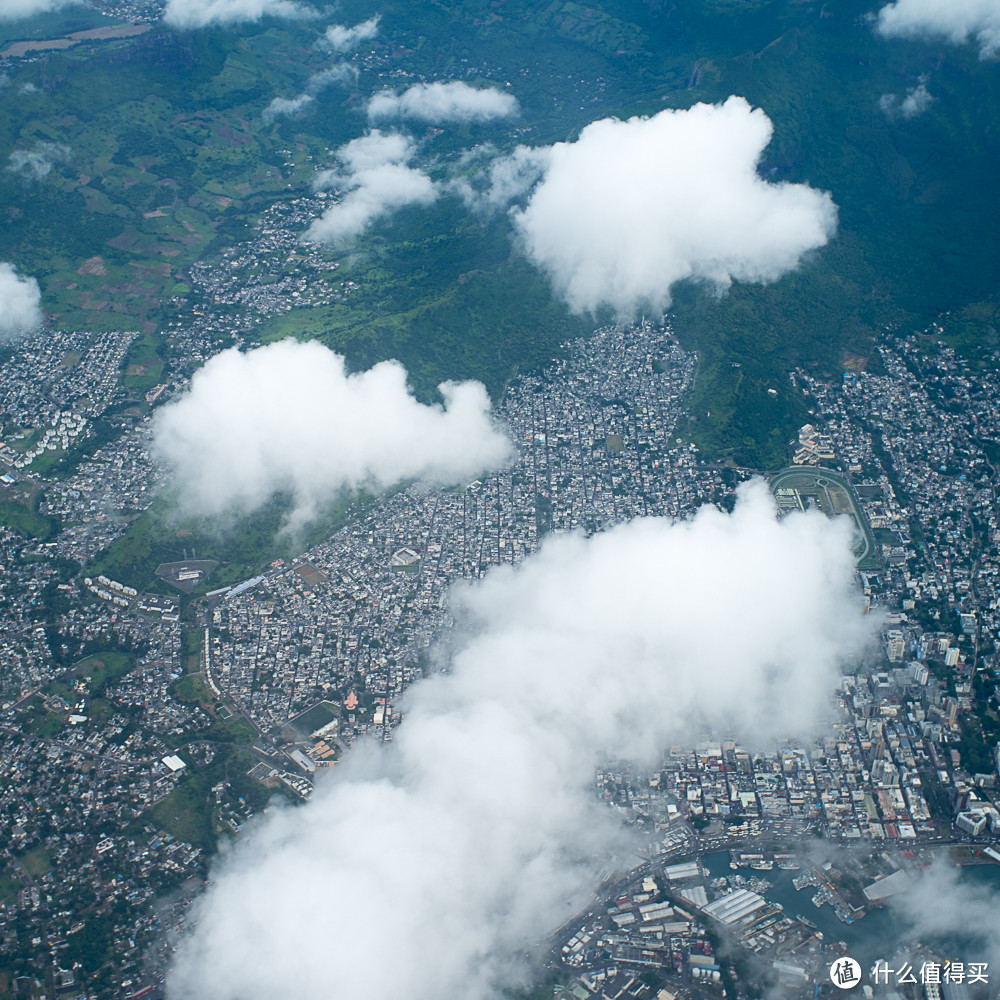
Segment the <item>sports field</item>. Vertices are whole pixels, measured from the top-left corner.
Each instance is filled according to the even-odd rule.
[[[818,509],[828,516],[845,515],[852,517],[857,527],[859,535],[856,549],[860,569],[876,568],[878,564],[877,549],[870,529],[856,501],[850,484],[840,475],[827,469],[794,467],[781,471],[772,477],[770,485],[779,507],[783,511]]]

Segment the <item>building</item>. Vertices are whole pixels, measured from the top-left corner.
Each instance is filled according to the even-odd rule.
[[[968,811],[959,813],[956,818],[955,823],[957,828],[973,836],[979,836],[984,830],[987,823],[987,817],[984,812],[976,811]]]
[[[765,899],[756,893],[743,889],[738,889],[723,896],[703,908],[703,912],[724,926],[731,927],[747,920],[768,905]]]
[[[909,884],[909,878],[903,870],[899,870],[876,881],[863,889],[865,897],[871,903],[882,903],[891,896],[905,889]]]

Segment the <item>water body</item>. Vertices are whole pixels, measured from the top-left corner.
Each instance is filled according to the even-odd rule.
[[[848,953],[868,969],[876,960],[889,958],[897,951],[916,943],[939,949],[959,961],[980,962],[989,960],[981,947],[965,938],[914,942],[909,933],[909,926],[896,910],[888,907],[870,910],[866,916],[849,924],[842,923],[827,904],[817,908],[811,901],[815,888],[808,886],[800,892],[795,889],[792,879],[807,870],[787,871],[776,869],[765,873],[746,868],[731,870],[729,852],[707,854],[703,860],[712,877],[739,875],[746,877],[759,876],[774,885],[765,895],[769,901],[780,904],[787,915],[804,917],[821,931],[826,943],[841,941],[847,945]],[[1000,913],[1000,864],[966,865],[962,870],[959,884],[988,887],[997,896],[997,913]],[[994,976],[1000,976],[999,970],[993,970]]]
[[[128,24],[124,25],[104,27],[74,32],[62,38],[33,41],[31,40],[15,42],[6,49],[0,52],[0,58],[19,58],[30,52],[65,49],[86,41],[114,39],[138,35],[150,30],[152,24]]]

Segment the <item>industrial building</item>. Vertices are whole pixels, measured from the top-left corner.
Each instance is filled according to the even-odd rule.
[[[747,920],[756,913],[768,905],[766,900],[756,893],[745,889],[738,889],[721,897],[703,908],[703,912],[724,926],[731,927]]]

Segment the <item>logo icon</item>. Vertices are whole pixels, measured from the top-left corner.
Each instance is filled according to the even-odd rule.
[[[840,989],[849,989],[859,984],[861,977],[861,967],[857,961],[849,957],[845,956],[834,962],[830,970],[831,981]]]

